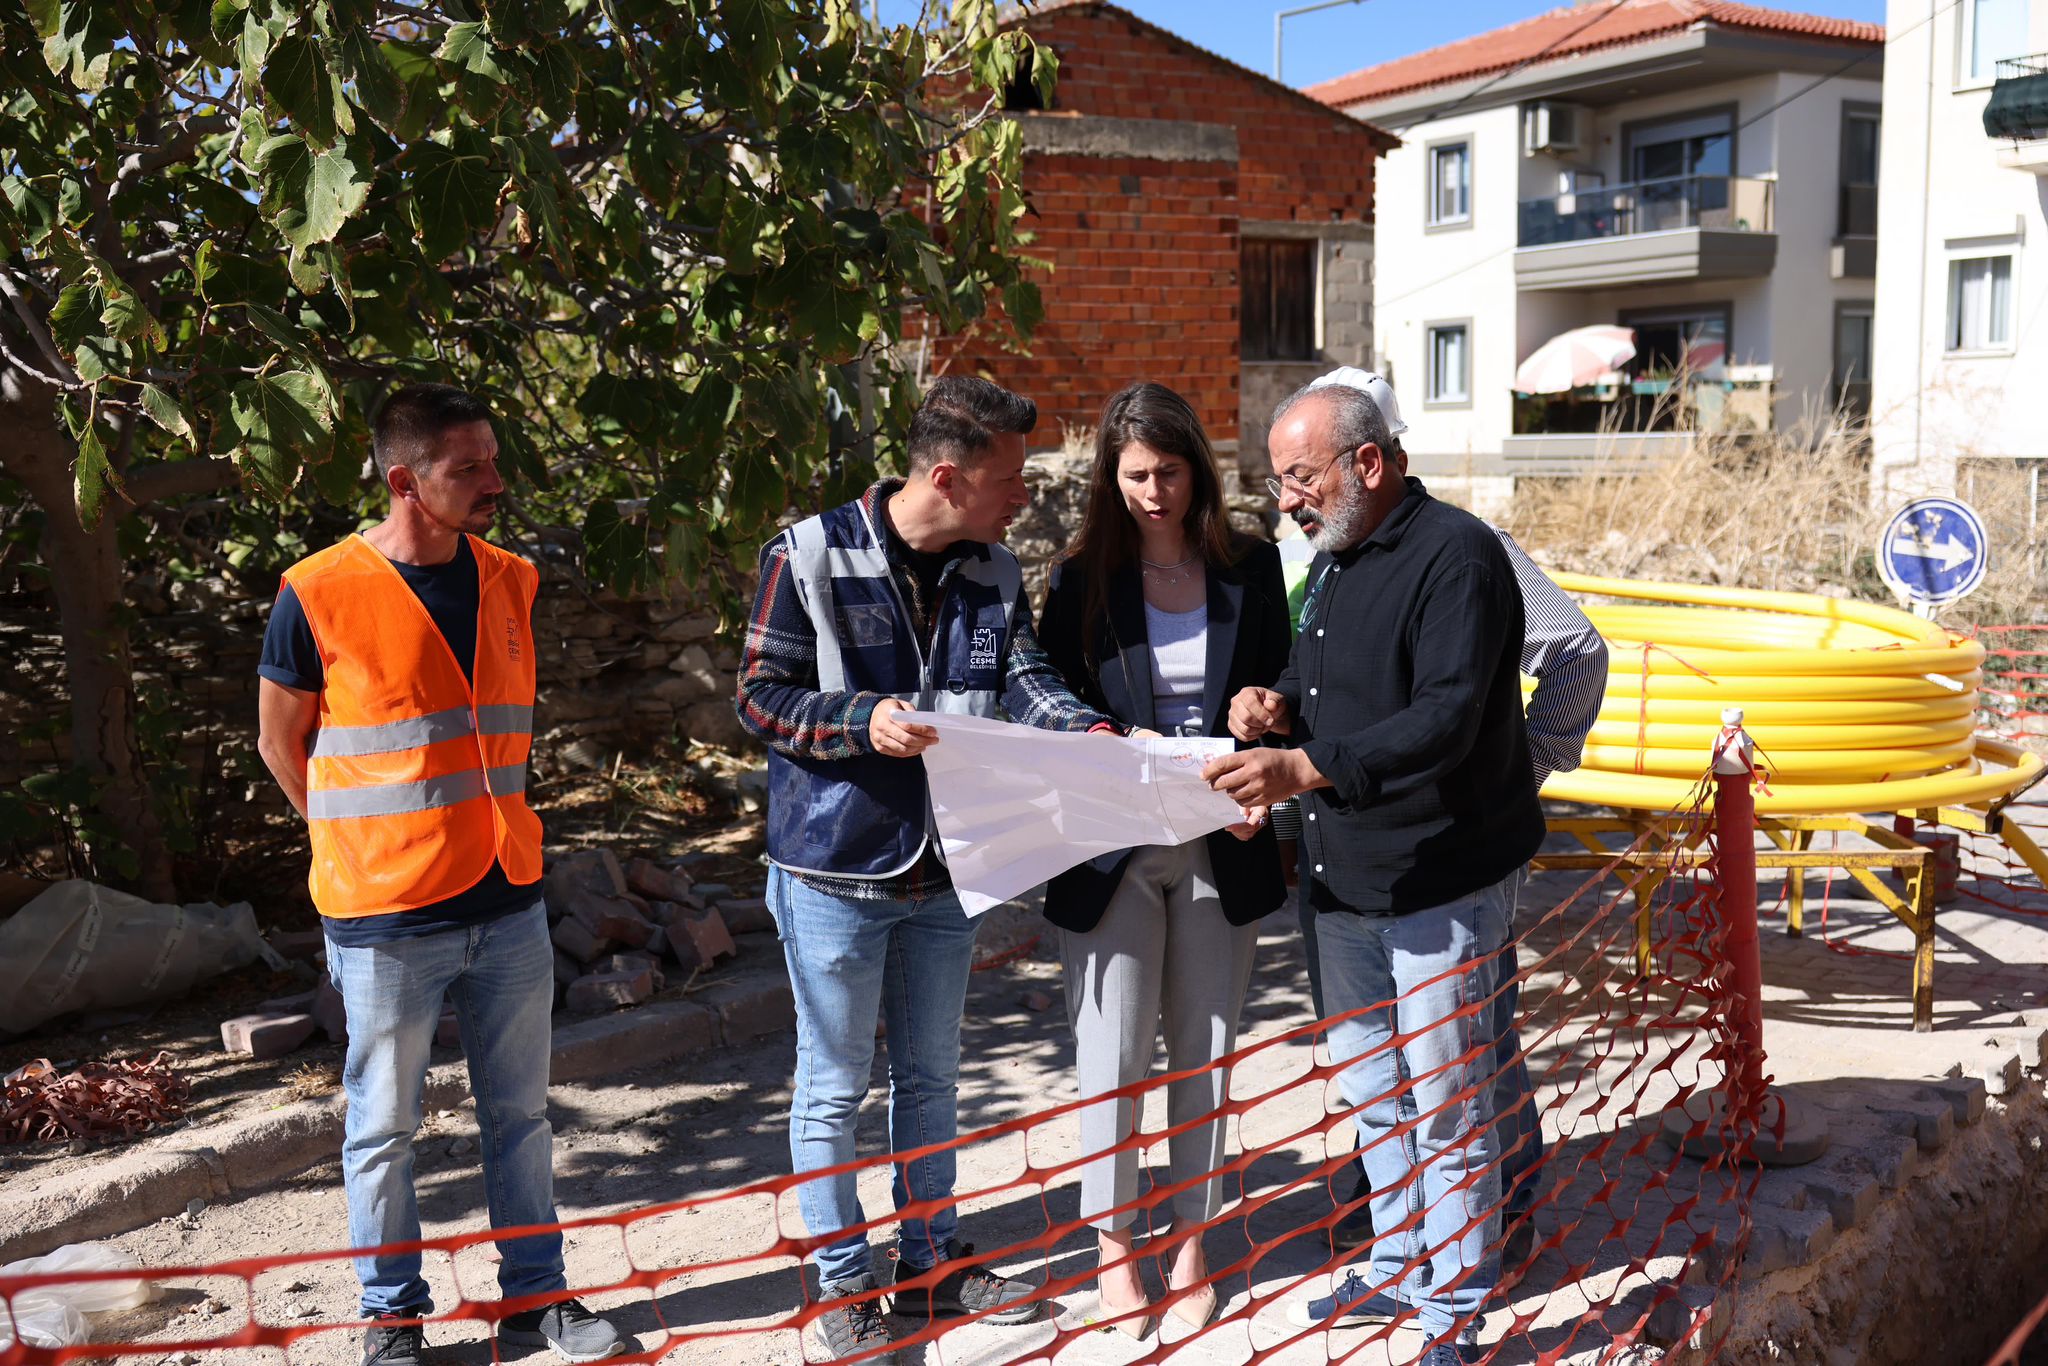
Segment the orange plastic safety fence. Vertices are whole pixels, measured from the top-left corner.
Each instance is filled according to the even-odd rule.
[[[1550,898],[1525,893],[1507,950],[1416,984],[1399,997],[1259,1037],[1213,1065],[1232,1073],[1221,1108],[1132,1133],[1112,1150],[1077,1152],[1071,1138],[1082,1109],[1122,1097],[1161,1116],[1170,1087],[1208,1068],[1171,1073],[990,1125],[945,1144],[563,1224],[588,1268],[595,1248],[606,1269],[574,1289],[606,1310],[637,1300],[654,1325],[621,1360],[792,1362],[824,1356],[807,1327],[841,1301],[819,1302],[799,1259],[846,1234],[805,1235],[789,1198],[797,1185],[839,1172],[876,1173],[952,1147],[964,1158],[962,1188],[946,1201],[910,1205],[860,1226],[871,1232],[957,1204],[969,1223],[1005,1228],[1004,1246],[983,1246],[973,1260],[1030,1281],[1051,1310],[1034,1325],[998,1329],[967,1318],[898,1324],[898,1348],[927,1343],[925,1363],[1092,1361],[1079,1345],[1106,1325],[1094,1295],[1094,1230],[1065,1211],[1081,1167],[1113,1150],[1147,1151],[1220,1120],[1229,1138],[1220,1168],[1174,1183],[1160,1167],[1131,1203],[1142,1233],[1163,1224],[1176,1196],[1221,1179],[1222,1212],[1173,1236],[1204,1235],[1221,1314],[1199,1329],[1176,1322],[1118,1355],[1120,1362],[1229,1361],[1255,1366],[1409,1360],[1444,1318],[1419,1300],[1472,1290],[1450,1330],[1478,1338],[1489,1363],[1620,1361],[1635,1343],[1692,1340],[1713,1355],[1747,1245],[1756,1174],[1737,1160],[1756,1117],[1716,1098],[1737,1044],[1713,878],[1715,854],[1698,811],[1677,816],[1634,846],[1667,850],[1654,878],[1617,891],[1614,867]],[[0,1366],[55,1366],[70,1361],[306,1345],[320,1359],[344,1360],[361,1325],[342,1313],[312,1322],[259,1313],[257,1278],[347,1258],[345,1253],[284,1253],[200,1266],[150,1268],[152,1281],[240,1284],[242,1304],[222,1331],[198,1335],[176,1322],[83,1346],[0,1345]],[[1542,1117],[1531,1257],[1502,1271],[1501,1252],[1515,1241],[1496,1182],[1501,1148],[1530,1151],[1493,1102],[1502,1050],[1490,1020],[1511,981],[1520,989],[1520,1049]],[[429,1320],[491,1323],[559,1295],[501,1301],[476,1285],[487,1245],[541,1229],[469,1232],[391,1248],[437,1255],[454,1299]],[[1357,1248],[1339,1246],[1361,1145],[1444,1174],[1408,1185],[1407,1216]],[[1291,1322],[1289,1309],[1323,1295],[1352,1271],[1410,1296],[1391,1323]],[[756,1241],[658,1236],[721,1207],[754,1216]],[[1439,1066],[1411,1075],[1403,1061],[1424,1033],[1455,1026],[1462,1045]],[[23,1292],[53,1284],[134,1278],[133,1271],[0,1279],[10,1318]],[[1386,1022],[1357,1058],[1331,1058],[1329,1027],[1354,1020]],[[1337,1085],[1348,1066],[1375,1069],[1393,1080],[1355,1111]],[[1416,1019],[1419,995],[1450,983],[1463,1003],[1442,1019]],[[890,1288],[886,1265],[868,1299],[929,1284],[935,1273]],[[763,1279],[785,1289],[762,1313]],[[1202,1292],[1188,1285],[1148,1312]],[[1441,1187],[1439,1203],[1423,1206],[1420,1191]]]
[[[1987,1361],[1984,1366],[2033,1366],[2048,1355],[2048,1297],[2044,1297],[2015,1328]]]
[[[2017,624],[1975,627],[1971,632],[1986,648],[1983,680],[1979,687],[1980,708],[1988,728],[2016,730],[2023,734],[2048,734],[2048,728],[2026,726],[2027,721],[2048,718],[2048,624]]]

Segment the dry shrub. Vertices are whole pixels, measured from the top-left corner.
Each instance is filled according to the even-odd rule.
[[[1555,569],[1608,577],[1675,581],[1814,593],[1890,603],[1894,599],[1875,568],[1879,534],[1894,509],[1871,503],[1868,451],[1859,428],[1827,416],[1780,433],[1702,433],[1686,452],[1629,474],[1517,480],[1512,507],[1500,520],[1535,557]],[[1974,505],[1986,521],[1993,545],[1992,569],[1978,592],[1940,615],[1951,626],[2045,619],[2040,531],[2028,529],[2026,472],[2005,465],[1976,480]]]
[[[282,1079],[283,1087],[294,1100],[308,1100],[331,1094],[340,1089],[342,1078],[340,1065],[329,1062],[306,1062],[286,1073]]]

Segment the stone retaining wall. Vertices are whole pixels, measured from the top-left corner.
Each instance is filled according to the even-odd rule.
[[[560,557],[545,557],[534,631],[540,647],[535,764],[543,773],[571,766],[608,767],[615,755],[671,739],[740,747],[749,744],[731,708],[743,628],[723,629],[710,604],[691,592],[624,600],[586,585]],[[279,806],[283,801],[255,756],[256,671],[269,601],[216,576],[166,588],[144,580],[131,585],[135,657],[145,706],[156,706],[169,732],[183,731],[177,757],[207,798]],[[54,614],[38,595],[0,596],[0,787],[11,787],[28,773],[69,760],[62,648]],[[1048,451],[1033,457],[1029,472],[1035,500],[1014,528],[1009,542],[1024,562],[1033,603],[1041,599],[1050,562],[1077,528],[1089,457]],[[1256,504],[1237,498],[1235,470],[1225,469],[1235,520],[1249,529],[1259,526]]]

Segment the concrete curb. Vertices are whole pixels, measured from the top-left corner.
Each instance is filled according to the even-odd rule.
[[[194,1198],[212,1202],[250,1193],[339,1157],[345,1106],[339,1095],[282,1105],[268,1112],[174,1133],[170,1146],[110,1155],[83,1173],[75,1171],[28,1182],[9,1181],[0,1195],[0,1228],[13,1230],[0,1240],[0,1263],[42,1255],[61,1245],[111,1237],[183,1212]],[[595,1079],[770,1034],[795,1026],[790,986],[777,961],[679,1001],[669,1001],[557,1025],[551,1038],[550,1084],[559,1085]],[[459,1060],[432,1066],[426,1083],[425,1109],[452,1109],[470,1095],[465,1065]]]

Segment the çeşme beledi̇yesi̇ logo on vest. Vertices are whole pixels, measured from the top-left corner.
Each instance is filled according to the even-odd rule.
[[[969,667],[973,671],[995,670],[998,666],[999,633],[995,627],[978,627],[973,630]]]

